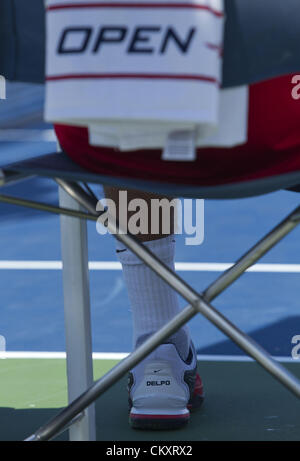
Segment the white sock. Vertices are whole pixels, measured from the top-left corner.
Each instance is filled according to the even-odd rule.
[[[124,278],[127,288],[133,316],[133,342],[135,347],[145,340],[147,337],[159,329],[175,316],[180,310],[177,293],[164,281],[159,277],[149,268],[134,254],[129,250],[120,242],[116,241],[117,256],[122,265]],[[174,271],[175,240],[174,236],[168,236],[164,238],[143,243],[145,246],[170,268]],[[190,343],[189,332],[187,326],[185,325],[167,340],[174,343],[183,359],[188,356]]]

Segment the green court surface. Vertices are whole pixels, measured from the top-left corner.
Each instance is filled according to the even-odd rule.
[[[97,440],[110,441],[261,441],[300,441],[300,401],[254,362],[213,362],[205,361],[199,364],[199,370],[205,384],[206,400],[201,410],[193,414],[189,425],[182,430],[156,432],[132,430],[128,425],[128,415],[126,381],[125,377],[99,398],[96,403]],[[67,402],[66,371],[64,359],[2,359],[0,363],[0,441],[17,441],[26,438],[63,408]],[[94,360],[94,376],[96,380],[118,362],[109,360]],[[300,378],[300,362],[283,364]],[[64,432],[57,440],[67,440],[68,433]]]

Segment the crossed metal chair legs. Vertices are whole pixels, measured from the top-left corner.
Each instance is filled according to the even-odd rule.
[[[136,365],[168,337],[176,331],[198,313],[203,315],[242,349],[292,392],[295,396],[300,397],[300,381],[284,367],[270,356],[266,351],[251,338],[240,330],[209,303],[220,294],[251,266],[255,263],[300,223],[300,205],[279,224],[246,253],[231,267],[219,277],[203,292],[199,294],[175,273],[168,268],[133,236],[120,232],[120,227],[114,220],[109,218],[106,222],[107,228],[146,264],[184,298],[189,304],[165,326],[153,335],[137,349],[120,362],[105,375],[91,386],[51,420],[25,440],[30,441],[38,441],[49,440],[78,420],[84,415],[84,410],[92,404],[98,397]],[[88,211],[86,213],[37,203],[5,196],[0,196],[0,201],[32,207],[55,213],[63,214],[96,221],[100,214],[96,210],[97,199],[89,190],[85,191],[79,184],[59,179],[55,179],[60,187]]]

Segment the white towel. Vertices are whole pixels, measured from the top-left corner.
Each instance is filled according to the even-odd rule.
[[[224,27],[223,0],[113,0],[109,1],[89,0],[47,0],[46,100],[44,117],[47,121],[85,126],[89,128],[91,144],[112,146],[124,150],[165,147],[169,135],[175,132],[189,132],[197,145],[220,143],[234,145],[245,141],[242,133],[247,125],[244,103],[240,107],[232,123],[220,116],[228,99],[248,101],[246,89],[238,89],[238,93],[221,91],[223,33]],[[237,122],[242,130],[237,130]]]

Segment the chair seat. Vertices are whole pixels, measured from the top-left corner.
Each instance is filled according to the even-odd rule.
[[[24,176],[39,176],[51,178],[59,178],[75,182],[83,182],[119,186],[125,188],[136,188],[147,191],[177,197],[184,197],[214,199],[225,199],[249,197],[273,192],[280,189],[288,189],[293,188],[300,184],[300,171],[278,175],[262,179],[210,186],[174,184],[164,182],[139,180],[131,178],[107,176],[93,173],[83,168],[76,164],[64,153],[52,153],[0,167],[5,185],[5,178],[10,178],[12,174],[16,174]]]

